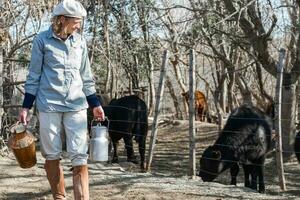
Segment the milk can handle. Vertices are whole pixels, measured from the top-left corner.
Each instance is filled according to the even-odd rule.
[[[14,130],[12,133],[12,128],[17,125],[21,123],[25,126],[22,122],[18,120],[19,121],[15,121],[17,122],[13,124],[9,127],[9,131],[13,134],[16,132]]]
[[[108,124],[107,125],[107,129],[109,129],[109,122],[110,124],[108,117],[106,116],[104,120],[104,121],[107,120]],[[92,126],[94,121],[96,121],[94,118],[91,122],[91,126]],[[101,122],[102,121],[98,121],[97,120],[98,124],[102,125]]]

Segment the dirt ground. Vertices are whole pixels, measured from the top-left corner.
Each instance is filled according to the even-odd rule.
[[[230,180],[228,172],[225,172],[212,183],[205,183],[198,178],[193,180],[188,177],[188,121],[163,121],[159,126],[156,146],[150,173],[140,173],[139,166],[125,162],[126,158],[122,150],[124,144],[120,144],[120,164],[94,163],[89,163],[90,183],[90,199],[93,200],[156,200],[165,200],[198,199],[202,200],[241,199],[300,199],[300,164],[297,163],[293,155],[284,165],[287,191],[283,192],[279,189],[274,158],[274,153],[269,155],[266,163],[265,172],[266,194],[262,194],[243,187],[243,175],[241,171],[238,180],[238,186],[232,186],[228,184]],[[15,200],[52,199],[49,187],[43,167],[44,159],[41,157],[40,152],[37,152],[38,161],[36,166],[29,169],[21,169],[11,153],[7,156],[0,158],[0,199]],[[196,123],[197,131],[197,171],[199,168],[199,159],[204,149],[213,142],[217,134],[217,126],[204,123]],[[72,175],[69,170],[71,165],[67,158],[62,160],[65,173],[67,195],[68,199],[73,199],[72,188]],[[151,131],[150,127],[148,138],[150,137]]]

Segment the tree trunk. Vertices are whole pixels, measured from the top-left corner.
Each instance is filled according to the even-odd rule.
[[[295,122],[296,118],[295,109],[296,111],[296,83],[291,83],[291,74],[284,74],[283,78],[282,99],[282,133],[283,137],[282,140],[284,156],[289,156],[292,154],[293,150],[293,144],[294,134],[296,130]]]
[[[181,111],[179,102],[177,96],[175,92],[169,76],[167,76],[166,79],[166,85],[168,88],[173,101],[174,106],[175,110],[175,117],[178,119],[182,119],[183,115],[182,117],[182,113]]]
[[[149,73],[148,76],[148,88],[149,86],[148,92],[149,90],[148,95],[149,103],[148,107],[149,115],[152,115],[155,101],[155,90],[153,82],[153,73],[154,69],[152,56],[151,56],[150,52],[147,52],[147,56],[148,68]]]
[[[243,103],[245,104],[252,105],[253,101],[252,103],[252,95],[250,89],[241,76],[240,74],[238,77],[237,75],[237,82],[243,98]]]
[[[139,89],[140,84],[139,83],[139,79],[140,81],[139,77],[138,68],[139,62],[137,54],[135,54],[133,55],[134,61],[134,65],[132,66],[133,74],[136,75],[132,77],[133,81],[133,85],[134,89]]]
[[[298,83],[296,89],[296,103],[297,107],[296,112],[296,129],[299,129],[300,125],[299,121],[300,119],[300,83],[299,85],[300,81],[300,78],[298,78]]]
[[[234,102],[234,92],[233,92],[235,80],[236,79],[235,77],[235,73],[229,73],[229,77],[228,90],[228,110],[225,110],[225,112],[229,112],[234,109],[235,105],[236,106]]]
[[[2,122],[2,118],[4,113],[4,111],[2,107],[3,103],[3,80],[1,75],[0,78],[0,106],[1,104],[0,111],[0,122]],[[3,57],[3,51],[1,43],[0,45],[0,73],[3,74],[3,64],[4,66]],[[2,130],[2,123],[0,123],[0,130]]]
[[[225,81],[222,88],[220,99],[220,105],[222,109],[222,110],[226,112],[226,106],[227,92],[227,88],[226,79]]]
[[[148,109],[148,115],[152,115],[155,101],[155,89],[153,83],[153,72],[154,68],[152,56],[151,54],[150,43],[149,33],[148,22],[147,16],[150,14],[146,12],[150,12],[145,9],[146,5],[147,7],[147,2],[138,0],[137,4],[139,19],[140,26],[143,33],[143,37],[145,45],[145,53],[146,61],[148,68],[147,67],[148,89],[148,99],[147,103]]]
[[[110,89],[109,94],[110,92],[110,98],[112,98],[114,89],[113,73],[112,72],[110,54],[110,46],[109,35],[109,31],[108,6],[108,1],[106,0],[102,0],[104,12],[103,23],[103,33],[105,50],[105,54],[107,71],[105,84],[104,93],[108,93],[109,87]]]

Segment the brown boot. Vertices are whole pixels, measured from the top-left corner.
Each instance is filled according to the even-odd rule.
[[[60,160],[46,160],[44,167],[46,171],[48,181],[49,181],[51,188],[51,190],[54,200],[65,200],[66,198],[65,185],[64,180],[64,176],[62,168],[60,165]]]
[[[75,166],[73,169],[73,180],[74,198],[76,200],[89,200],[89,182],[88,173],[88,169],[87,165],[83,165],[81,166]]]

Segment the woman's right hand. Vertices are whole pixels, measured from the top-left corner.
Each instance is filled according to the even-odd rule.
[[[93,115],[95,120],[100,121],[104,121],[105,119],[105,114],[102,107],[100,106],[96,106],[98,107],[94,107],[93,110]]]
[[[19,114],[19,119],[18,120],[25,125],[27,125],[28,121],[27,121],[29,109],[27,108],[22,108],[22,109]]]

